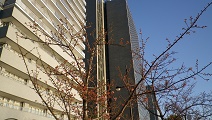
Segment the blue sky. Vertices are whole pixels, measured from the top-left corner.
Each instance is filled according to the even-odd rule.
[[[166,41],[165,39],[168,38],[172,41],[182,32],[182,28],[185,27],[184,19],[189,19],[190,15],[194,17],[200,12],[200,10],[204,8],[210,0],[128,0],[128,4],[134,20],[138,33],[141,28],[143,33],[142,37],[144,38],[151,37],[147,45],[147,56],[150,60],[153,53],[157,55],[165,49]],[[174,51],[178,52],[175,57],[179,65],[183,63],[187,66],[194,66],[197,58],[199,61],[200,67],[202,67],[212,60],[212,7],[211,5],[208,10],[201,17],[197,23],[198,25],[203,26],[208,26],[203,29],[195,29],[196,33],[187,36],[174,47]],[[196,94],[203,91],[208,91],[212,90],[212,77],[207,77],[211,79],[209,81],[205,81],[201,79],[197,79],[197,84],[195,90]],[[212,72],[212,65],[205,71]]]

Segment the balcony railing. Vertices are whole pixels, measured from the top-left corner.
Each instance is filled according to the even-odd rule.
[[[81,7],[81,9],[83,12],[84,14],[86,12],[85,5],[83,5],[82,0],[77,0],[77,1]]]
[[[34,110],[30,108],[21,107],[20,105],[14,105],[16,104],[5,102],[7,101],[0,100],[0,107],[7,107],[8,108],[17,110],[30,113],[45,117],[52,118],[54,117],[50,114],[48,114],[44,112],[46,110],[38,109],[40,110],[36,109],[38,110],[34,109]]]
[[[81,26],[80,22],[77,20],[75,15],[73,15],[73,11],[69,11],[65,8],[65,4],[62,3],[62,2],[61,0],[61,5],[64,7],[62,8],[59,3],[58,1],[51,1],[54,5],[54,6],[58,8],[58,11],[65,17],[63,18],[68,17],[69,19],[67,20],[72,21],[74,21],[74,24],[78,26],[75,26],[74,29],[76,27],[76,32],[78,32],[80,30]],[[72,19],[71,20],[69,16],[70,16],[71,14]],[[65,14],[67,12],[69,13],[69,15]],[[64,9],[63,8],[66,10],[66,12],[62,10]],[[61,18],[60,16],[59,20]]]
[[[48,31],[52,31],[48,28],[50,27],[48,27],[41,21],[42,20],[38,18],[29,8],[25,7],[24,12],[26,12],[29,16],[29,17],[33,18],[31,19],[33,20],[38,24],[40,28],[44,30],[47,34],[49,34],[50,37],[52,35],[48,33],[50,32]],[[77,49],[79,48],[75,48],[78,53],[82,56],[84,57],[84,53],[80,50]],[[57,29],[56,27],[59,27],[57,25],[53,25],[54,28]]]
[[[75,16],[79,19],[80,22],[83,23],[84,19],[82,18],[83,15],[82,15],[83,13],[79,11],[79,9],[78,8],[76,8],[76,5],[75,2],[72,3],[68,0],[67,2],[68,2],[69,5],[71,8],[72,11],[74,11]],[[77,12],[76,10],[78,10]],[[74,3],[74,4],[73,3]],[[75,4],[75,5],[74,4]]]

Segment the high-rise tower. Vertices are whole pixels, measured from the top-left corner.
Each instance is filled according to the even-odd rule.
[[[32,88],[33,86],[29,78],[27,71],[20,53],[20,49],[28,54],[25,57],[26,63],[30,69],[37,69],[34,67],[38,66],[42,69],[41,62],[37,62],[38,59],[47,65],[53,68],[66,60],[69,62],[66,64],[72,64],[73,56],[66,51],[63,47],[59,46],[49,46],[41,43],[45,41],[45,37],[40,37],[36,34],[32,30],[28,24],[31,23],[35,23],[38,29],[42,31],[47,35],[52,36],[51,32],[56,32],[61,24],[61,19],[66,21],[66,25],[72,26],[73,34],[78,32],[84,27],[85,23],[86,4],[85,0],[0,0],[0,20],[1,24],[0,29],[0,119],[3,120],[11,119],[18,120],[49,120],[53,118],[47,109],[42,103],[41,99],[35,92]],[[40,85],[46,92],[50,92],[54,89],[50,83],[47,75],[40,72],[39,75],[38,85]],[[85,46],[82,41],[77,44],[78,45],[74,46],[73,52],[76,57],[83,59],[85,56],[84,52]],[[67,117],[61,111],[60,107],[55,105],[54,111],[57,111],[57,116],[65,119]],[[21,33],[29,38],[33,39],[41,42],[36,42],[23,39],[25,38],[18,38],[18,42],[17,39],[16,32]],[[71,104],[77,104],[81,101],[80,97],[76,95]],[[74,119],[76,113],[72,112],[70,116]],[[73,94],[77,94],[77,90],[72,90]],[[67,29],[67,26],[63,25],[62,28]],[[71,39],[69,35],[67,35],[67,39]]]
[[[97,73],[96,80],[97,86],[99,81],[104,81],[104,83],[113,83],[111,90],[115,92],[114,94],[117,101],[108,98],[108,111],[112,117],[121,109],[124,102],[129,96],[130,94],[127,88],[126,84],[132,87],[141,79],[141,75],[139,73],[140,68],[141,64],[141,61],[138,55],[139,51],[139,43],[137,34],[126,0],[110,0],[106,1],[100,0],[87,0],[87,18],[86,20],[88,25],[91,25],[91,27],[87,29],[87,34],[94,34],[90,36],[89,35],[88,39],[90,43],[94,42],[101,37],[97,36],[106,31],[105,45],[101,45],[102,52],[97,54],[96,62],[97,64],[96,69],[98,70],[93,74]],[[136,100],[132,101],[124,111],[123,118],[129,118],[139,119],[139,115],[140,111]],[[127,81],[122,78],[120,74],[127,76]],[[102,6],[101,8],[101,12],[99,12],[100,8],[103,4],[104,1],[104,10],[102,13]],[[122,89],[119,91],[115,91],[118,87]],[[102,73],[99,70],[103,69]],[[98,76],[102,74],[103,76],[102,77]],[[101,65],[106,65],[104,67]],[[86,56],[89,58],[89,55]],[[104,28],[104,30],[101,29]]]
[[[118,97],[116,101],[112,100],[110,105],[116,104],[117,106],[118,104],[117,109],[111,109],[111,111],[119,111],[124,103],[130,95],[129,89],[133,87],[137,81],[141,79],[139,72],[140,60],[138,56],[137,58],[136,54],[139,50],[139,43],[137,33],[133,22],[132,17],[130,12],[126,1],[124,0],[114,0],[112,1],[108,1],[107,0],[105,9],[106,15],[106,20],[108,36],[108,40],[109,44],[107,47],[107,79],[108,79],[113,82],[115,87],[117,88],[117,87],[121,88],[120,91],[116,91],[114,96]],[[137,119],[139,118],[138,111],[138,106],[136,100],[131,102],[124,112],[123,117],[124,118],[133,119],[131,118]]]

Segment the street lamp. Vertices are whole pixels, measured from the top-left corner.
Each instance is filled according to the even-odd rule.
[[[123,86],[119,87],[121,86],[116,86],[116,91],[120,91],[122,87],[123,88],[126,86]]]
[[[130,114],[131,120],[133,120],[133,111],[132,107],[133,107],[131,100],[130,102]],[[121,91],[122,88],[127,88],[124,86],[116,86],[116,91],[119,91],[117,92]],[[134,85],[130,86],[133,87],[134,87]],[[131,88],[130,91],[131,93]],[[129,94],[130,96],[130,93]]]

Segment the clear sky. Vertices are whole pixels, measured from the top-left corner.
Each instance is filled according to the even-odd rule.
[[[199,11],[205,7],[210,0],[128,0],[128,4],[131,12],[138,32],[142,28],[142,36],[145,40],[145,38],[150,37],[150,39],[147,45],[147,56],[150,60],[153,53],[157,55],[162,52],[165,48],[166,40],[164,39],[168,38],[172,41],[182,32],[182,28],[185,27],[184,19],[189,19],[190,15],[191,16],[195,17]],[[200,67],[202,67],[208,63],[212,61],[212,6],[210,6],[208,10],[201,17],[197,23],[198,25],[202,26],[206,25],[207,27],[203,29],[195,29],[196,33],[187,36],[174,47],[174,51],[178,52],[175,57],[180,65],[183,63],[187,66],[194,66],[197,58],[199,61]],[[205,81],[201,79],[197,79],[197,84],[195,90],[196,94],[203,91],[208,91],[212,90],[212,77],[207,77],[211,79],[209,81]],[[212,73],[212,65],[206,71]]]

